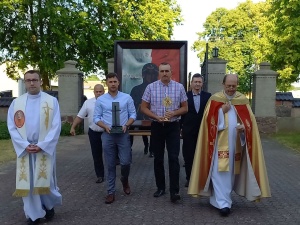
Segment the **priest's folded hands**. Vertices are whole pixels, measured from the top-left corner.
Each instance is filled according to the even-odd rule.
[[[29,153],[37,153],[42,150],[41,149],[41,148],[34,144],[31,144],[26,147],[26,151]]]

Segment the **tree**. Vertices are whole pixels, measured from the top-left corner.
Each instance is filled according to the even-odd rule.
[[[93,74],[91,75],[85,78],[87,79],[84,80],[89,81],[100,81],[100,79],[96,76],[98,75]]]
[[[101,0],[63,0],[1,0],[0,5],[0,63],[6,62],[8,66],[7,73],[11,78],[18,78],[16,71],[19,69],[24,69],[29,65],[39,69],[42,75],[44,89],[49,88],[49,80],[55,76],[55,72],[63,66],[63,62],[70,59],[78,61],[80,69],[84,72],[89,73],[95,72],[101,69],[106,70],[107,68],[106,59],[113,57],[114,40],[123,40],[128,39],[137,40],[169,40],[171,36],[174,25],[181,21],[180,9],[174,0],[109,0],[105,1]]]
[[[271,45],[272,52],[267,56],[272,65],[272,68],[276,70],[279,74],[278,81],[278,86],[279,90],[284,91],[288,91],[292,83],[296,81],[300,73],[300,32],[299,28],[300,20],[299,14],[300,8],[300,2],[293,0],[268,0],[269,4],[271,5],[268,16],[271,22],[267,27],[268,31],[268,39]]]
[[[239,91],[246,93],[250,91],[251,74],[255,71],[259,63],[266,60],[266,55],[263,53],[268,51],[269,46],[262,30],[263,24],[267,23],[267,18],[265,15],[269,6],[267,3],[262,2],[255,4],[249,0],[238,5],[237,8],[230,10],[223,8],[218,9],[208,16],[204,25],[205,31],[198,33],[200,39],[194,43],[193,48],[199,52],[198,56],[203,56],[207,37],[211,47],[217,46],[220,49],[219,56],[228,61],[227,66],[227,72],[239,74]]]

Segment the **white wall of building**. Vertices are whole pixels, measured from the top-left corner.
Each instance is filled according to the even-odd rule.
[[[19,88],[18,81],[14,80],[13,80],[7,76],[5,70],[7,65],[3,64],[1,65],[0,66],[0,91],[12,90],[13,97],[18,97],[19,95]]]

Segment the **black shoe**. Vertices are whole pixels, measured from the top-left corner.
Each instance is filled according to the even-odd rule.
[[[30,225],[35,225],[39,223],[40,221],[40,219],[35,219],[37,220],[33,221],[29,218],[27,221],[27,224]]]
[[[144,154],[147,155],[148,153],[148,146],[145,146],[144,149]]]
[[[229,215],[230,213],[230,209],[227,207],[220,209],[220,212],[221,216],[225,217]]]
[[[154,157],[153,153],[151,152],[150,151],[149,157],[152,158]]]
[[[185,187],[188,187],[189,185],[189,180],[187,180],[185,184]]]
[[[98,177],[96,181],[96,183],[100,183],[104,182],[104,178],[102,177]]]
[[[159,189],[152,195],[155,197],[159,197],[165,194],[165,190],[159,190]]]
[[[177,193],[171,193],[170,200],[171,198],[171,202],[175,203],[177,201],[181,199],[180,195]]]
[[[45,218],[48,220],[54,219],[53,218],[55,214],[54,208],[53,208],[49,210],[45,209],[47,210],[45,210],[46,212]]]

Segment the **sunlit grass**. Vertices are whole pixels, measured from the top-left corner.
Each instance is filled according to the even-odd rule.
[[[295,150],[299,152],[300,152],[300,132],[280,132],[282,133],[278,133],[271,135],[271,137],[278,141],[278,142]]]
[[[11,140],[0,140],[0,164],[13,160],[17,157],[16,156]]]

